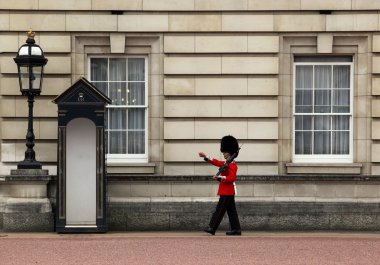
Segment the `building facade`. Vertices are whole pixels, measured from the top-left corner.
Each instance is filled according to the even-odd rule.
[[[41,96],[36,98],[35,113],[36,155],[53,178],[47,185],[47,196],[52,204],[52,209],[45,205],[44,211],[54,215],[55,182],[57,157],[57,106],[51,101],[80,78],[85,77],[113,101],[107,108],[106,128],[109,225],[110,230],[179,229],[198,229],[205,225],[214,206],[217,186],[210,178],[217,170],[197,157],[200,150],[220,159],[219,141],[224,135],[233,134],[243,146],[237,160],[239,166],[238,199],[243,229],[379,229],[380,173],[380,51],[379,16],[380,2],[367,0],[318,1],[306,0],[135,0],[128,1],[73,0],[13,0],[0,2],[0,105],[1,149],[0,174],[5,176],[23,159],[27,121],[27,100],[20,95],[16,64],[12,61],[18,49],[26,40],[26,31],[30,28],[37,32],[36,39],[48,58]],[[0,229],[11,230],[10,214],[17,214],[21,207],[8,207],[11,200],[39,199],[43,191],[22,194],[6,180],[0,183]],[[47,230],[52,229],[52,219],[47,224]]]

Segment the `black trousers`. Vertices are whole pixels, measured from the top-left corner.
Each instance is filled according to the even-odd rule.
[[[233,195],[221,195],[215,211],[212,216],[210,221],[209,226],[216,231],[220,224],[226,211],[228,215],[229,219],[230,227],[231,230],[241,230],[240,224],[236,208],[235,201],[235,196]]]

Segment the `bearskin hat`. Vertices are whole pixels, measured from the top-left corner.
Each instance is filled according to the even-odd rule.
[[[220,144],[220,150],[222,153],[225,152],[230,153],[231,155],[239,151],[239,147],[238,142],[236,138],[230,135],[229,135],[222,137]]]

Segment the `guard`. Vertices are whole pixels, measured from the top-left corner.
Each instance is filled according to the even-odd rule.
[[[204,152],[199,152],[199,156],[204,158],[205,161],[219,167],[217,174],[212,179],[219,181],[219,190],[218,188],[219,201],[213,214],[210,221],[209,226],[204,229],[204,231],[212,235],[214,235],[226,211],[229,217],[230,231],[226,231],[226,235],[241,235],[241,229],[235,203],[236,186],[235,183],[237,170],[237,166],[234,160],[238,155],[240,149],[237,140],[233,136],[230,135],[222,137],[220,150],[226,160],[225,162],[214,159],[210,159]]]

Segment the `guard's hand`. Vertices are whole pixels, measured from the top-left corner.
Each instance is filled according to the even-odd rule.
[[[203,152],[199,152],[198,155],[199,153],[199,157],[206,157],[206,154]]]

